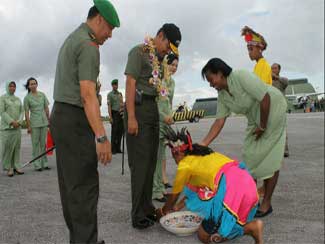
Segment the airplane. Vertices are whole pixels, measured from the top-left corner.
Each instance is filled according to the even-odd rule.
[[[292,94],[288,95],[285,95],[285,96],[290,103],[295,107],[293,108],[299,109],[303,108],[305,103],[307,99],[307,97],[313,97],[325,94],[324,92],[306,93],[295,93],[293,87],[291,87],[292,91]]]

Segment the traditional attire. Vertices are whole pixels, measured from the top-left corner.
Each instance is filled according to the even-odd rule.
[[[30,125],[32,129],[31,136],[33,152],[32,154],[34,158],[46,151],[46,139],[48,123],[48,120],[46,116],[45,109],[49,104],[49,102],[44,93],[38,91],[35,95],[30,92],[25,96],[24,101],[24,107],[25,111],[30,111]],[[48,167],[48,161],[46,156],[45,156],[33,162],[33,165],[36,170],[43,168]]]
[[[267,179],[273,176],[274,173],[280,169],[284,153],[286,129],[286,112],[287,104],[285,99],[281,92],[272,86],[267,85],[262,82],[253,74],[245,70],[235,70],[227,77],[228,91],[224,90],[218,92],[217,115],[217,119],[226,118],[232,113],[241,114],[245,115],[249,121],[247,126],[243,152],[244,160],[248,167],[251,173],[255,179]],[[270,110],[266,129],[261,137],[257,140],[253,133],[256,128],[260,126],[260,103],[267,92],[270,97]]]
[[[264,82],[269,85],[272,85],[272,72],[271,67],[264,57],[261,57],[257,62],[254,68],[254,73]],[[267,44],[263,36],[250,28],[246,26],[241,30],[242,34],[245,38],[245,40],[247,43],[247,45],[257,46],[265,50],[267,46]]]
[[[173,194],[180,193],[184,188],[184,193],[186,197],[185,205],[191,211],[195,212],[204,218],[202,225],[205,231],[211,235],[217,233],[224,238],[231,239],[244,234],[243,227],[246,223],[252,221],[257,209],[258,200],[258,196],[255,183],[253,179],[245,168],[245,164],[236,162],[230,158],[218,153],[212,153],[205,156],[196,156],[192,155],[186,156],[179,162],[174,183]]]
[[[166,96],[159,95],[157,103],[158,107],[159,115],[159,142],[157,162],[154,177],[153,186],[153,190],[152,199],[158,199],[162,198],[165,191],[165,187],[163,182],[162,173],[162,161],[166,160],[166,146],[164,141],[164,135],[166,131],[166,124],[164,121],[167,116],[172,116],[172,104],[174,93],[175,85],[175,81],[170,77],[168,81],[164,80],[165,86],[168,92]]]
[[[0,125],[1,141],[1,160],[3,164],[3,170],[15,169],[19,169],[21,167],[20,160],[21,134],[21,128],[15,128],[10,124],[15,121],[21,124],[23,120],[23,108],[21,100],[13,94],[9,94],[9,87],[10,81],[6,85],[7,94],[0,96],[0,111],[1,121]]]
[[[264,57],[259,59],[254,68],[254,73],[265,83],[269,85],[272,85],[272,72],[271,67],[265,58]]]

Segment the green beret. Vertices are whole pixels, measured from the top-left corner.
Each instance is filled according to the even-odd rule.
[[[112,3],[107,0],[93,0],[94,4],[98,10],[99,12],[106,21],[114,27],[120,27],[120,23],[118,15]]]
[[[118,84],[118,79],[113,79],[115,80],[112,80],[111,84],[113,85],[114,84]]]

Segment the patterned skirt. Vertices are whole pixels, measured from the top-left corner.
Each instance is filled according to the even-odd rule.
[[[209,235],[217,234],[222,238],[227,239],[231,239],[244,234],[243,227],[245,224],[253,220],[258,207],[258,202],[259,200],[255,182],[243,163],[231,162],[224,165],[216,175],[215,180],[215,190],[213,191],[207,188],[200,188],[189,185],[183,190],[186,197],[186,208],[200,215],[203,219],[202,226]]]

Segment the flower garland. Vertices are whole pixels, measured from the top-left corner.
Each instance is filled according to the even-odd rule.
[[[170,79],[166,79],[168,76],[167,60],[165,58],[161,63],[159,60],[157,56],[155,46],[153,40],[154,39],[150,37],[146,37],[144,41],[143,50],[144,52],[148,52],[149,54],[149,60],[152,66],[152,76],[149,80],[149,84],[150,84],[155,87],[160,96],[165,97],[169,94],[166,82],[166,81]],[[165,76],[166,77],[162,77],[162,72]],[[163,67],[163,69],[161,69],[161,64]]]

